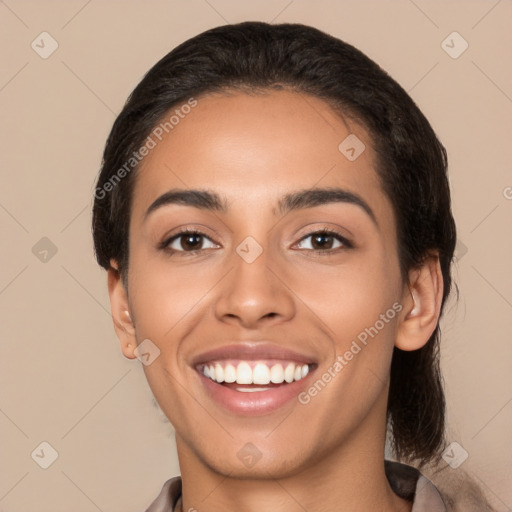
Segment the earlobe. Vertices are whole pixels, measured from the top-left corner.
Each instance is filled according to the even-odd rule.
[[[119,272],[117,264],[114,259],[110,261],[111,265],[107,272],[108,276],[108,289],[110,300],[112,317],[115,330],[120,342],[122,352],[124,356],[130,359],[134,359],[137,357],[134,352],[137,346],[135,334],[135,328],[131,313],[127,294]]]
[[[402,299],[403,308],[397,331],[395,346],[406,351],[417,350],[426,344],[437,326],[440,314],[443,291],[443,279],[438,254],[429,257],[420,267],[413,270],[409,273],[409,281],[404,288],[404,293]]]

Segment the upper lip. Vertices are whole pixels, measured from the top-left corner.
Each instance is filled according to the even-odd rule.
[[[202,353],[195,357],[192,364],[195,366],[210,361],[228,359],[257,360],[276,359],[280,359],[288,361],[294,361],[306,364],[317,363],[314,357],[291,350],[279,345],[274,344],[270,342],[248,342],[236,343],[225,345]]]

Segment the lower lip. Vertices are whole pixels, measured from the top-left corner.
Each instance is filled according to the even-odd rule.
[[[281,385],[264,391],[246,392],[240,392],[217,383],[202,374],[197,372],[202,382],[211,398],[220,405],[231,412],[244,415],[259,415],[271,413],[283,406],[290,401],[297,398],[300,393],[307,387],[310,377],[314,370],[310,370],[307,376],[298,381]]]

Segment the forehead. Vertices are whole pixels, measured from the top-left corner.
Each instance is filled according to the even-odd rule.
[[[177,104],[163,119],[159,130],[150,135],[155,145],[140,167],[134,193],[132,214],[140,213],[158,196],[170,189],[208,189],[221,192],[234,207],[277,202],[277,198],[293,190],[300,190],[318,187],[341,187],[362,196],[384,215],[389,214],[389,209],[375,169],[376,160],[370,137],[364,128],[342,116],[321,99],[301,93],[286,91],[269,91],[262,93],[233,92],[209,94],[196,98],[194,107],[181,110]],[[174,112],[173,123],[168,122]]]

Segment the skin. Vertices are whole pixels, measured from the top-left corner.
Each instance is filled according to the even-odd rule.
[[[438,321],[442,294],[442,275],[436,255],[409,273],[409,283],[402,282],[399,270],[396,223],[392,205],[382,189],[376,171],[376,158],[369,135],[359,124],[348,124],[320,99],[288,91],[274,91],[263,94],[211,94],[198,98],[198,105],[148,154],[137,176],[131,215],[127,290],[114,266],[107,274],[114,324],[124,356],[134,359],[136,345],[148,338],[160,349],[160,356],[143,369],[156,400],[174,426],[184,490],[179,510],[220,511],[410,511],[412,505],[393,493],[386,478],[383,463],[390,364],[393,346],[412,351],[426,344]],[[202,352],[236,341],[269,341],[316,358],[315,380],[332,366],[337,355],[344,355],[357,335],[376,322],[396,302],[403,308],[306,406],[293,400],[275,412],[249,418],[226,411],[208,397],[190,360]],[[330,203],[277,215],[277,201],[286,193],[321,187],[340,187],[359,195],[373,210],[376,222],[359,206],[347,203]],[[229,209],[224,214],[184,205],[169,204],[144,215],[155,199],[171,189],[209,189],[225,196]],[[175,254],[160,248],[161,243],[187,226],[204,232],[197,245],[201,250],[192,254],[183,236],[172,243]],[[349,161],[337,147],[350,134],[355,134],[367,147],[355,161]],[[235,249],[249,235],[264,249],[261,255],[250,265],[239,256]],[[330,237],[331,246],[317,245],[311,234],[327,228],[335,229],[353,243],[353,249]],[[263,454],[255,465],[248,469],[236,454],[249,441]]]

